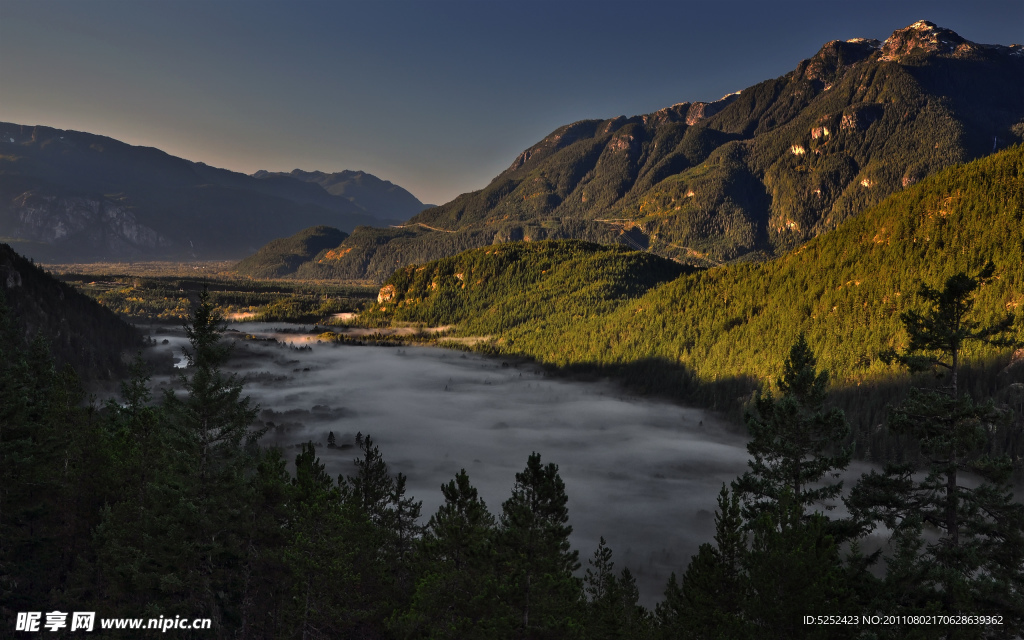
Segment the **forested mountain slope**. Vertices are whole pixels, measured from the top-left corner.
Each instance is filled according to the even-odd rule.
[[[242,260],[235,266],[235,270],[241,275],[257,278],[277,278],[293,274],[298,267],[322,251],[337,246],[349,235],[337,229],[325,226],[317,226],[305,229],[287,238],[273,240],[261,248],[254,254]]]
[[[0,244],[0,303],[10,309],[16,332],[28,340],[42,338],[59,364],[71,364],[83,378],[113,378],[124,373],[122,353],[142,348],[141,338],[132,327],[122,320],[113,312],[50,275],[17,253],[6,244]]]
[[[899,313],[922,305],[915,295],[922,282],[933,286],[958,271],[977,271],[989,258],[996,264],[996,278],[980,290],[975,308],[978,320],[992,320],[1008,312],[1019,312],[1024,299],[1024,147],[1019,145],[990,157],[950,168],[912,186],[793,251],[771,261],[718,267],[686,274],[659,285],[658,278],[640,279],[621,296],[594,296],[603,276],[591,263],[554,260],[543,265],[536,280],[524,281],[517,275],[531,269],[536,256],[559,256],[559,243],[541,245],[530,251],[525,244],[501,245],[397,272],[382,289],[379,301],[367,318],[458,325],[460,335],[492,335],[494,349],[564,366],[635,367],[640,363],[657,363],[656,371],[682,370],[688,380],[704,384],[722,380],[769,379],[799,333],[805,333],[820,362],[840,381],[853,383],[893,372],[878,356],[884,349],[904,346]],[[650,255],[594,248],[592,253],[612,255],[620,263],[654,259]],[[496,268],[495,263],[510,254],[520,256],[520,262]],[[543,316],[519,311],[543,305]],[[1016,334],[1024,339],[1024,322],[1018,317]],[[977,358],[992,352],[966,351],[967,358]]]
[[[469,248],[513,240],[575,238],[606,242],[615,240],[691,264],[708,266],[745,257],[775,256],[814,237],[937,170],[1005,148],[1024,137],[1024,47],[969,43],[954,32],[923,21],[897,31],[884,42],[859,39],[831,42],[791,72],[711,103],[682,103],[648,115],[576,122],[562,127],[525,151],[487,187],[415,216],[401,229],[358,229],[328,261],[306,267],[307,276],[384,279],[398,266],[433,259]]]
[[[548,317],[566,315],[571,321],[611,312],[624,300],[635,298],[655,286],[696,270],[648,253],[632,251],[620,246],[597,244],[574,240],[509,243],[472,250],[419,267],[411,266],[397,271],[379,293],[377,306],[365,318],[410,320],[440,325],[458,322],[496,334],[525,325],[543,327]]]

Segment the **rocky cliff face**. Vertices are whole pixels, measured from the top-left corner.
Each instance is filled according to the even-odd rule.
[[[998,45],[989,45],[970,42],[951,30],[940,27],[930,21],[920,20],[903,29],[895,31],[880,47],[879,61],[905,62],[911,55],[944,55],[957,58],[965,58],[984,52],[1004,53],[1019,56],[1024,54],[1024,46],[1017,44],[1008,46]]]
[[[12,199],[9,209],[9,215],[13,223],[7,224],[6,233],[27,241],[50,245],[57,249],[61,247],[90,246],[101,252],[119,256],[137,258],[175,248],[174,241],[138,221],[135,215],[127,206],[106,198],[82,196],[72,197],[59,197],[28,190]]]

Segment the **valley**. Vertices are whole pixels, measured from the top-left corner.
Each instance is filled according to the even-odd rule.
[[[573,546],[583,551],[596,548],[601,535],[616,552],[618,562],[634,571],[644,605],[654,606],[671,572],[678,570],[714,532],[715,494],[745,469],[745,438],[735,425],[710,411],[630,395],[610,381],[583,382],[560,379],[531,364],[423,346],[346,346],[319,340],[312,327],[279,323],[240,323],[229,325],[228,336],[244,335],[256,339],[233,339],[233,355],[226,368],[246,380],[245,392],[262,408],[256,426],[269,428],[262,445],[281,447],[290,455],[312,441],[328,475],[354,474],[355,433],[373,436],[393,471],[407,475],[409,495],[423,502],[423,514],[433,514],[444,500],[439,489],[464,467],[487,505],[495,508],[505,499],[518,469],[533,450],[558,465],[568,493]],[[187,344],[180,328],[160,327],[153,333],[160,362],[180,357],[180,347]],[[167,388],[168,378],[155,378],[156,389]],[[327,447],[330,432],[334,432],[337,447]]]

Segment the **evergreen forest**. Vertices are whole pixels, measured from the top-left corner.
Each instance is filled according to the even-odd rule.
[[[487,337],[477,348],[505,355],[523,355],[567,372],[615,376],[640,391],[663,394],[740,416],[757,388],[769,381],[798,335],[804,335],[833,380],[833,399],[848,413],[859,448],[858,457],[883,461],[896,453],[885,423],[886,405],[899,401],[910,385],[906,370],[883,355],[906,347],[908,337],[899,316],[920,303],[915,294],[923,284],[940,282],[955,273],[976,271],[991,259],[997,270],[976,293],[978,321],[992,323],[1017,310],[1024,298],[1024,147],[1019,146],[933,175],[775,260],[702,269],[688,268],[647,253],[574,241],[505,244],[474,250],[427,264],[400,269],[384,284],[375,306],[363,314],[364,320],[385,323],[398,321],[457,326],[451,335]],[[1016,391],[1024,373],[1010,347],[979,342],[965,344],[960,366],[973,373],[966,382],[972,393],[1019,405]],[[1024,336],[1019,313],[1008,330],[1018,344]],[[1005,440],[1006,452],[1019,459],[1024,442]],[[919,375],[914,385],[936,384],[932,377]]]
[[[302,446],[291,468],[281,449],[260,446],[261,431],[252,429],[257,413],[238,378],[222,369],[229,356],[220,315],[204,291],[186,324],[190,347],[177,390],[153,397],[144,363],[137,359],[117,398],[102,404],[88,401],[73,368],[56,366],[44,337],[26,340],[6,302],[0,304],[0,471],[0,603],[7,633],[17,612],[96,610],[104,618],[209,618],[211,630],[175,630],[181,637],[302,638],[1013,638],[1024,624],[1024,506],[1012,499],[1012,459],[994,450],[993,440],[1010,421],[1008,408],[964,390],[963,354],[973,343],[1008,344],[1012,317],[989,323],[976,312],[977,294],[995,278],[991,262],[975,273],[961,272],[920,290],[917,305],[900,315],[910,341],[885,356],[897,366],[947,371],[945,385],[916,389],[892,413],[889,427],[922,452],[916,460],[894,460],[846,488],[834,478],[850,463],[849,426],[842,410],[828,405],[830,378],[801,334],[775,369],[774,392],[765,385],[747,411],[749,470],[720,491],[714,537],[666,583],[663,598],[652,611],[640,605],[636,581],[603,540],[593,551],[572,549],[567,491],[556,464],[533,452],[502,505],[485,505],[464,469],[441,488],[445,501],[435,514],[421,514],[421,503],[406,493],[406,478],[390,468],[371,434],[358,434],[352,475],[327,476],[313,443]],[[886,532],[890,544],[866,551],[860,543],[875,531]],[[139,637],[139,631],[100,629],[104,637]]]

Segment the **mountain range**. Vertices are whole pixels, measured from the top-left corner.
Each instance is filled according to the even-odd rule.
[[[581,121],[562,126],[522,153],[485,188],[422,212],[396,228],[359,228],[339,246],[312,259],[303,269],[305,276],[384,280],[399,266],[422,262],[503,241],[572,238],[602,242],[618,242],[699,267],[781,255],[940,169],[1006,148],[1024,138],[1024,47],[976,44],[930,22],[920,20],[883,41],[860,39],[830,42],[791,72],[711,102],[684,102],[647,115]]]
[[[365,210],[381,217],[405,220],[433,206],[421,202],[404,188],[365,172],[348,170],[334,173],[327,173],[319,171],[304,171],[296,169],[289,173],[258,171],[252,176],[263,179],[279,176],[285,176],[306,182],[317,184],[332,195],[344,198]]]
[[[992,326],[1009,313],[1016,314],[1011,337],[1018,346],[1024,343],[1024,150],[1023,143],[978,160],[949,168],[928,177],[776,259],[700,269],[643,252],[576,241],[517,242],[485,247],[396,271],[381,288],[376,305],[361,316],[369,323],[422,323],[455,327],[455,339],[477,337],[494,353],[529,357],[544,364],[614,374],[643,390],[668,393],[705,406],[736,407],[746,400],[759,381],[771,380],[797,337],[803,334],[836,387],[851,393],[872,391],[852,398],[865,428],[879,424],[886,400],[885,386],[901,378],[901,367],[882,356],[888,349],[904,350],[908,340],[900,315],[929,306],[919,294],[922,284],[936,288],[956,273],[976,274],[991,259],[996,275],[979,290],[968,313],[973,326]],[[1024,380],[1024,353],[976,345],[962,352],[975,394],[992,394],[996,388]]]
[[[436,207],[426,207],[404,189],[363,172],[257,172],[251,176],[177,158],[156,149],[132,146],[106,137],[42,127],[0,123],[0,238],[31,257],[48,262],[138,259],[231,259],[250,255],[269,242],[318,225],[352,233],[336,246],[271,269],[278,275],[384,281],[397,268],[504,241],[572,238],[605,243],[616,242],[698,267],[779,256],[940,169],[1005,148],[1024,138],[1024,46],[980,45],[932,23],[921,20],[883,40],[831,41],[791,72],[711,102],[683,102],[647,115],[581,121],[562,126],[522,153],[485,188]]]
[[[261,171],[251,176],[175,157],[157,149],[130,145],[107,137],[46,127],[0,123],[0,239],[38,260],[54,262],[136,259],[227,259],[244,257],[268,242],[310,226],[327,224],[349,232],[359,225],[386,224],[408,218],[426,207],[405,189],[363,172],[324,173],[295,171],[289,174]]]

